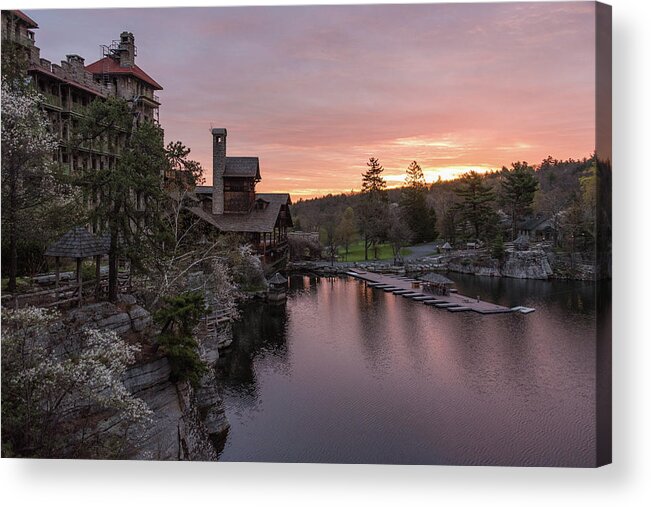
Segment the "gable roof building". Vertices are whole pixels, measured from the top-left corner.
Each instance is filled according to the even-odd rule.
[[[552,239],[557,232],[554,222],[550,217],[542,216],[538,216],[536,217],[532,217],[522,223],[519,228],[519,236],[525,236],[533,240],[547,240]]]
[[[290,208],[291,200],[289,193],[256,193],[255,186],[261,179],[259,157],[226,156],[226,146],[227,132],[225,128],[216,128],[212,130],[213,144],[213,186],[197,186],[189,200],[188,210],[220,232],[242,234],[259,253],[266,267],[277,266],[280,261],[286,258],[287,250],[287,231],[293,226]]]

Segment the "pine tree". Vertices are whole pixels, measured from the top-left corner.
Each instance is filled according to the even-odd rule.
[[[386,182],[382,175],[384,169],[377,158],[370,157],[366,165],[369,167],[366,172],[362,174],[362,192],[372,194],[377,194],[373,197],[382,199],[386,201],[387,198],[386,193]]]
[[[413,161],[407,169],[407,174],[406,183],[409,188],[418,189],[425,189],[426,185],[425,178],[422,170],[420,166],[417,161]]]
[[[512,164],[512,170],[509,170],[505,167],[502,168],[502,181],[501,185],[502,201],[509,211],[511,216],[512,224],[512,239],[516,238],[518,221],[531,212],[533,202],[535,193],[538,188],[538,183],[535,177],[533,168],[528,166],[527,162],[516,162]]]
[[[368,251],[370,247],[375,247],[386,237],[387,221],[388,196],[386,189],[386,182],[382,175],[384,170],[378,159],[371,157],[367,164],[368,168],[366,172],[362,174],[362,200],[359,207],[359,220],[360,230],[364,238],[365,254],[365,260],[368,260]]]
[[[471,171],[460,178],[460,187],[454,190],[457,195],[463,200],[454,207],[459,212],[460,218],[471,225],[475,238],[473,239],[485,239],[489,229],[488,225],[494,222],[495,213],[491,205],[495,199],[493,191],[484,181],[481,175],[474,171]]]
[[[164,298],[164,304],[154,315],[156,322],[162,326],[161,332],[158,338],[158,343],[169,360],[171,368],[171,380],[177,382],[190,381],[195,387],[207,371],[207,367],[200,357],[198,350],[199,346],[192,333],[193,329],[199,322],[206,312],[206,306],[203,295],[199,292],[189,292],[173,297]]]
[[[94,168],[83,169],[73,177],[73,182],[83,190],[87,200],[91,203],[90,220],[97,230],[110,236],[109,259],[109,299],[113,302],[117,297],[118,281],[118,258],[123,255],[130,259],[132,267],[139,269],[146,255],[155,255],[155,250],[165,238],[166,225],[163,221],[162,204],[167,198],[162,185],[162,174],[169,169],[169,162],[164,148],[162,129],[149,121],[136,125],[132,113],[126,101],[116,98],[109,98],[104,101],[93,101],[74,135],[74,146],[92,142],[106,135],[115,136],[120,135],[124,140],[121,156],[115,164],[100,169]]]
[[[429,206],[427,202],[427,188],[422,170],[417,162],[413,161],[408,167],[406,181],[407,185],[402,189],[400,199],[400,205],[404,213],[402,213],[412,234],[412,239],[417,243],[429,241],[435,239],[437,235],[436,226],[436,215],[434,209]]]

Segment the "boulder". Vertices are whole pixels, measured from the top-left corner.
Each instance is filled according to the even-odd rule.
[[[152,323],[152,318],[149,312],[143,308],[137,305],[132,305],[128,310],[128,314],[131,321],[131,326],[132,330],[136,332],[140,332],[144,330],[149,327]]]

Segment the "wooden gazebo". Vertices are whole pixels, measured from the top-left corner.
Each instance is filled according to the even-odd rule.
[[[271,302],[280,302],[286,300],[287,284],[288,280],[283,276],[277,272],[268,280],[269,286],[267,296],[267,300]]]
[[[55,285],[58,289],[60,274],[60,260],[62,257],[67,258],[74,258],[76,261],[76,284],[78,288],[78,303],[81,307],[82,301],[82,280],[81,273],[82,259],[90,257],[94,257],[96,262],[96,275],[97,291],[99,291],[101,275],[100,270],[101,257],[108,253],[108,246],[106,241],[92,234],[82,227],[75,227],[66,233],[54,243],[49,246],[44,255],[55,258],[56,271],[55,276]]]
[[[284,276],[277,272],[268,280],[268,283],[273,286],[280,287],[282,287],[286,285],[288,281]]]
[[[454,287],[454,282],[446,277],[437,273],[429,273],[419,278],[423,282],[424,292],[442,295],[446,295],[450,293],[450,289]]]

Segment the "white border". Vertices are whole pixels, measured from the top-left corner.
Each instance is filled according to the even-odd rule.
[[[647,505],[651,497],[649,391],[650,333],[646,314],[649,303],[649,216],[651,157],[648,150],[651,127],[649,51],[651,47],[648,0],[613,0],[614,32],[614,248],[614,464],[598,470],[385,466],[197,463],[166,463],[5,460],[0,461],[0,494],[6,505],[88,505],[109,506],[141,504],[154,505],[214,504],[219,505],[386,505],[396,506],[420,504],[496,506]],[[173,6],[181,2],[148,0],[103,2],[93,0],[52,2],[28,0],[8,3],[4,8]],[[191,5],[298,4],[307,2],[258,0],[246,2],[192,0]],[[347,3],[321,0],[317,3]]]

